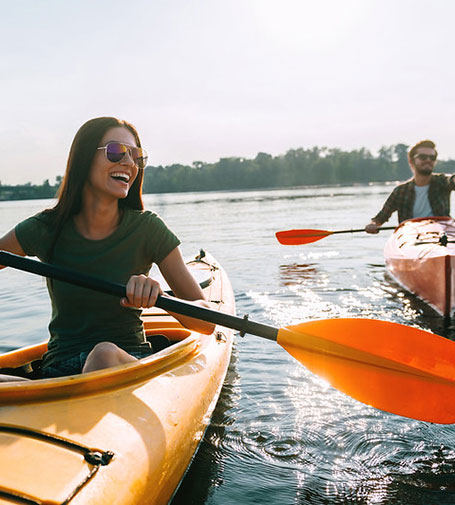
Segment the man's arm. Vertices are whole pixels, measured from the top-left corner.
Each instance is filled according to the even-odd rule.
[[[377,215],[372,218],[370,223],[366,225],[365,230],[367,233],[371,233],[373,234],[378,233],[380,226],[387,221],[391,217],[392,213],[398,209],[398,201],[399,197],[398,192],[398,187],[394,189],[385,202],[382,208]]]
[[[450,192],[451,191],[455,189],[455,174],[447,174],[448,178]]]

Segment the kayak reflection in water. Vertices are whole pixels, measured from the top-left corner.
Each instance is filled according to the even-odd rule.
[[[109,295],[55,280],[46,280],[52,306],[52,314],[49,326],[50,336],[47,352],[43,355],[42,378],[63,376],[92,371],[134,361],[152,354],[153,350],[146,340],[140,316],[142,308],[152,307],[162,290],[159,283],[147,275],[153,263],[157,265],[175,296],[192,301],[201,306],[209,307],[202,290],[185,265],[179,247],[180,241],[156,213],[144,210],[142,195],[143,172],[147,161],[146,151],[142,148],[138,133],[131,124],[113,117],[100,117],[88,121],[78,131],[71,146],[65,176],[60,188],[56,205],[21,222],[0,239],[0,249],[20,255],[35,256],[44,261],[126,285],[127,297],[121,300]],[[173,314],[183,325],[201,333],[210,334],[214,329],[214,324],[179,315]],[[27,380],[16,377],[2,375],[0,381]]]
[[[436,164],[437,154],[435,143],[430,140],[423,140],[411,148],[408,154],[408,162],[413,175],[411,179],[399,185],[393,190],[380,211],[365,228],[366,233],[378,233],[380,226],[389,219],[393,212],[398,211],[398,223],[413,218],[450,215],[450,192],[455,189],[455,175],[433,174],[433,170]]]

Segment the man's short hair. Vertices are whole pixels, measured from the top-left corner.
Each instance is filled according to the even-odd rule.
[[[410,149],[409,154],[409,159],[412,161],[418,149],[422,147],[425,147],[434,149],[436,155],[438,154],[437,153],[434,142],[430,140],[422,140],[416,144]]]

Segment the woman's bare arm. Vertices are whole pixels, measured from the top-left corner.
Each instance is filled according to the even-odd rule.
[[[7,251],[18,255],[25,256],[25,253],[22,248],[16,236],[14,229],[13,229],[0,238],[0,250]],[[0,264],[0,269],[4,268],[6,267]]]
[[[208,308],[212,308],[210,303],[206,301],[203,291],[190,272],[184,261],[179,248],[175,248],[158,266],[160,270],[170,287],[176,297],[191,301],[202,307]],[[215,324],[184,316],[177,314],[171,314],[175,317],[186,327],[205,334],[209,334],[213,332],[215,328]]]

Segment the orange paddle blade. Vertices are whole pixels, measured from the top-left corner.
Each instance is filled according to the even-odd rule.
[[[348,318],[319,320],[279,329],[277,341],[283,348],[314,373],[326,379],[333,387],[362,402],[384,411],[419,420],[445,424],[455,423],[455,343],[432,333],[395,323],[377,320]]]
[[[276,232],[276,237],[279,242],[284,245],[300,245],[314,242],[319,240],[333,233],[331,231],[308,229],[297,229],[293,230],[280,231]]]

